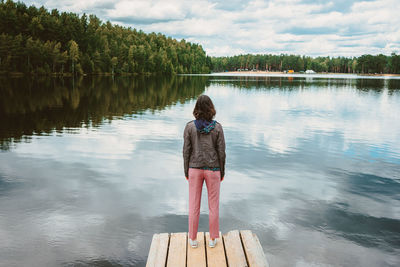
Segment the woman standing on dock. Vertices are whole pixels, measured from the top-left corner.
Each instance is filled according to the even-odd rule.
[[[184,141],[183,152],[185,177],[189,182],[189,240],[192,247],[197,247],[197,235],[199,220],[202,189],[204,180],[205,180],[208,194],[209,216],[210,247],[215,247],[219,233],[219,204],[220,182],[223,181],[225,172],[225,142],[223,130],[221,124],[213,120],[216,113],[214,106],[210,98],[205,95],[201,95],[197,100],[193,113],[196,120],[188,122],[184,131]]]

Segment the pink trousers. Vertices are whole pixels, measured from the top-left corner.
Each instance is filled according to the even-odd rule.
[[[218,238],[219,236],[219,205],[220,183],[221,176],[219,171],[203,170],[201,169],[189,168],[189,238],[193,240],[196,239],[198,230],[201,200],[203,184],[205,179],[208,194],[209,216],[209,230],[211,239]]]

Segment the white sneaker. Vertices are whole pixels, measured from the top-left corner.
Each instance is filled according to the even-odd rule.
[[[197,248],[198,246],[198,241],[196,240],[191,240],[189,237],[189,242],[192,248]]]
[[[217,240],[218,239],[211,240],[210,238],[209,242],[209,246],[210,248],[214,248],[216,246]]]

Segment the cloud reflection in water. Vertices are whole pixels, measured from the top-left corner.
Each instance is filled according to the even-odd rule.
[[[258,234],[272,266],[395,266],[399,264],[400,212],[399,208],[400,122],[395,118],[400,112],[400,93],[389,89],[389,83],[379,83],[379,87],[360,90],[360,82],[352,80],[330,79],[308,81],[304,79],[265,78],[252,81],[236,79],[210,80],[194,85],[192,92],[178,101],[170,95],[166,105],[160,108],[114,114],[118,105],[102,110],[96,125],[85,127],[69,125],[73,131],[46,130],[46,135],[27,134],[31,139],[27,142],[19,142],[0,153],[0,253],[0,263],[7,265],[25,265],[33,262],[39,265],[85,265],[104,266],[117,264],[144,266],[152,234],[156,232],[178,232],[187,230],[187,183],[183,176],[181,153],[183,128],[191,116],[195,97],[204,91],[213,98],[217,111],[217,120],[223,124],[227,143],[227,174],[221,191],[221,227],[223,232],[233,229],[251,229]],[[204,189],[199,229],[207,231],[208,224],[206,194]],[[83,105],[92,95],[90,90],[82,93],[77,109],[85,110]],[[137,92],[137,99],[141,99],[142,93],[121,85],[121,94],[128,95]],[[156,97],[158,90],[154,87],[154,101],[164,102]],[[12,136],[21,136],[17,126]],[[104,89],[105,98],[114,98]],[[92,105],[93,115],[99,107]],[[128,108],[135,104],[136,100],[127,104]],[[160,92],[168,92],[168,86]]]

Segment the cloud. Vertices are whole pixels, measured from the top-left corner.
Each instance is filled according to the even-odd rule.
[[[281,53],[332,56],[356,56],[367,53],[375,54],[382,53],[400,52],[400,19],[395,8],[398,4],[398,0],[378,0],[374,1],[340,0],[329,1],[315,0],[272,0],[266,1],[252,0],[248,1],[194,0],[185,1],[181,0],[162,1],[158,0],[134,0],[130,1],[124,0],[115,1],[101,0],[77,1],[67,0],[26,1],[27,4],[43,5],[50,9],[57,8],[63,11],[94,13],[104,20],[109,20],[114,23],[141,29],[146,32],[160,32],[175,38],[188,40],[201,44],[208,54],[214,56],[232,55],[240,53]]]
[[[184,19],[186,16],[186,12],[181,5],[175,1],[161,2],[163,1],[124,1],[124,0],[116,3],[114,8],[107,11],[107,14],[110,19],[113,20],[125,22],[133,24],[151,24],[160,22],[167,23],[171,21]]]

